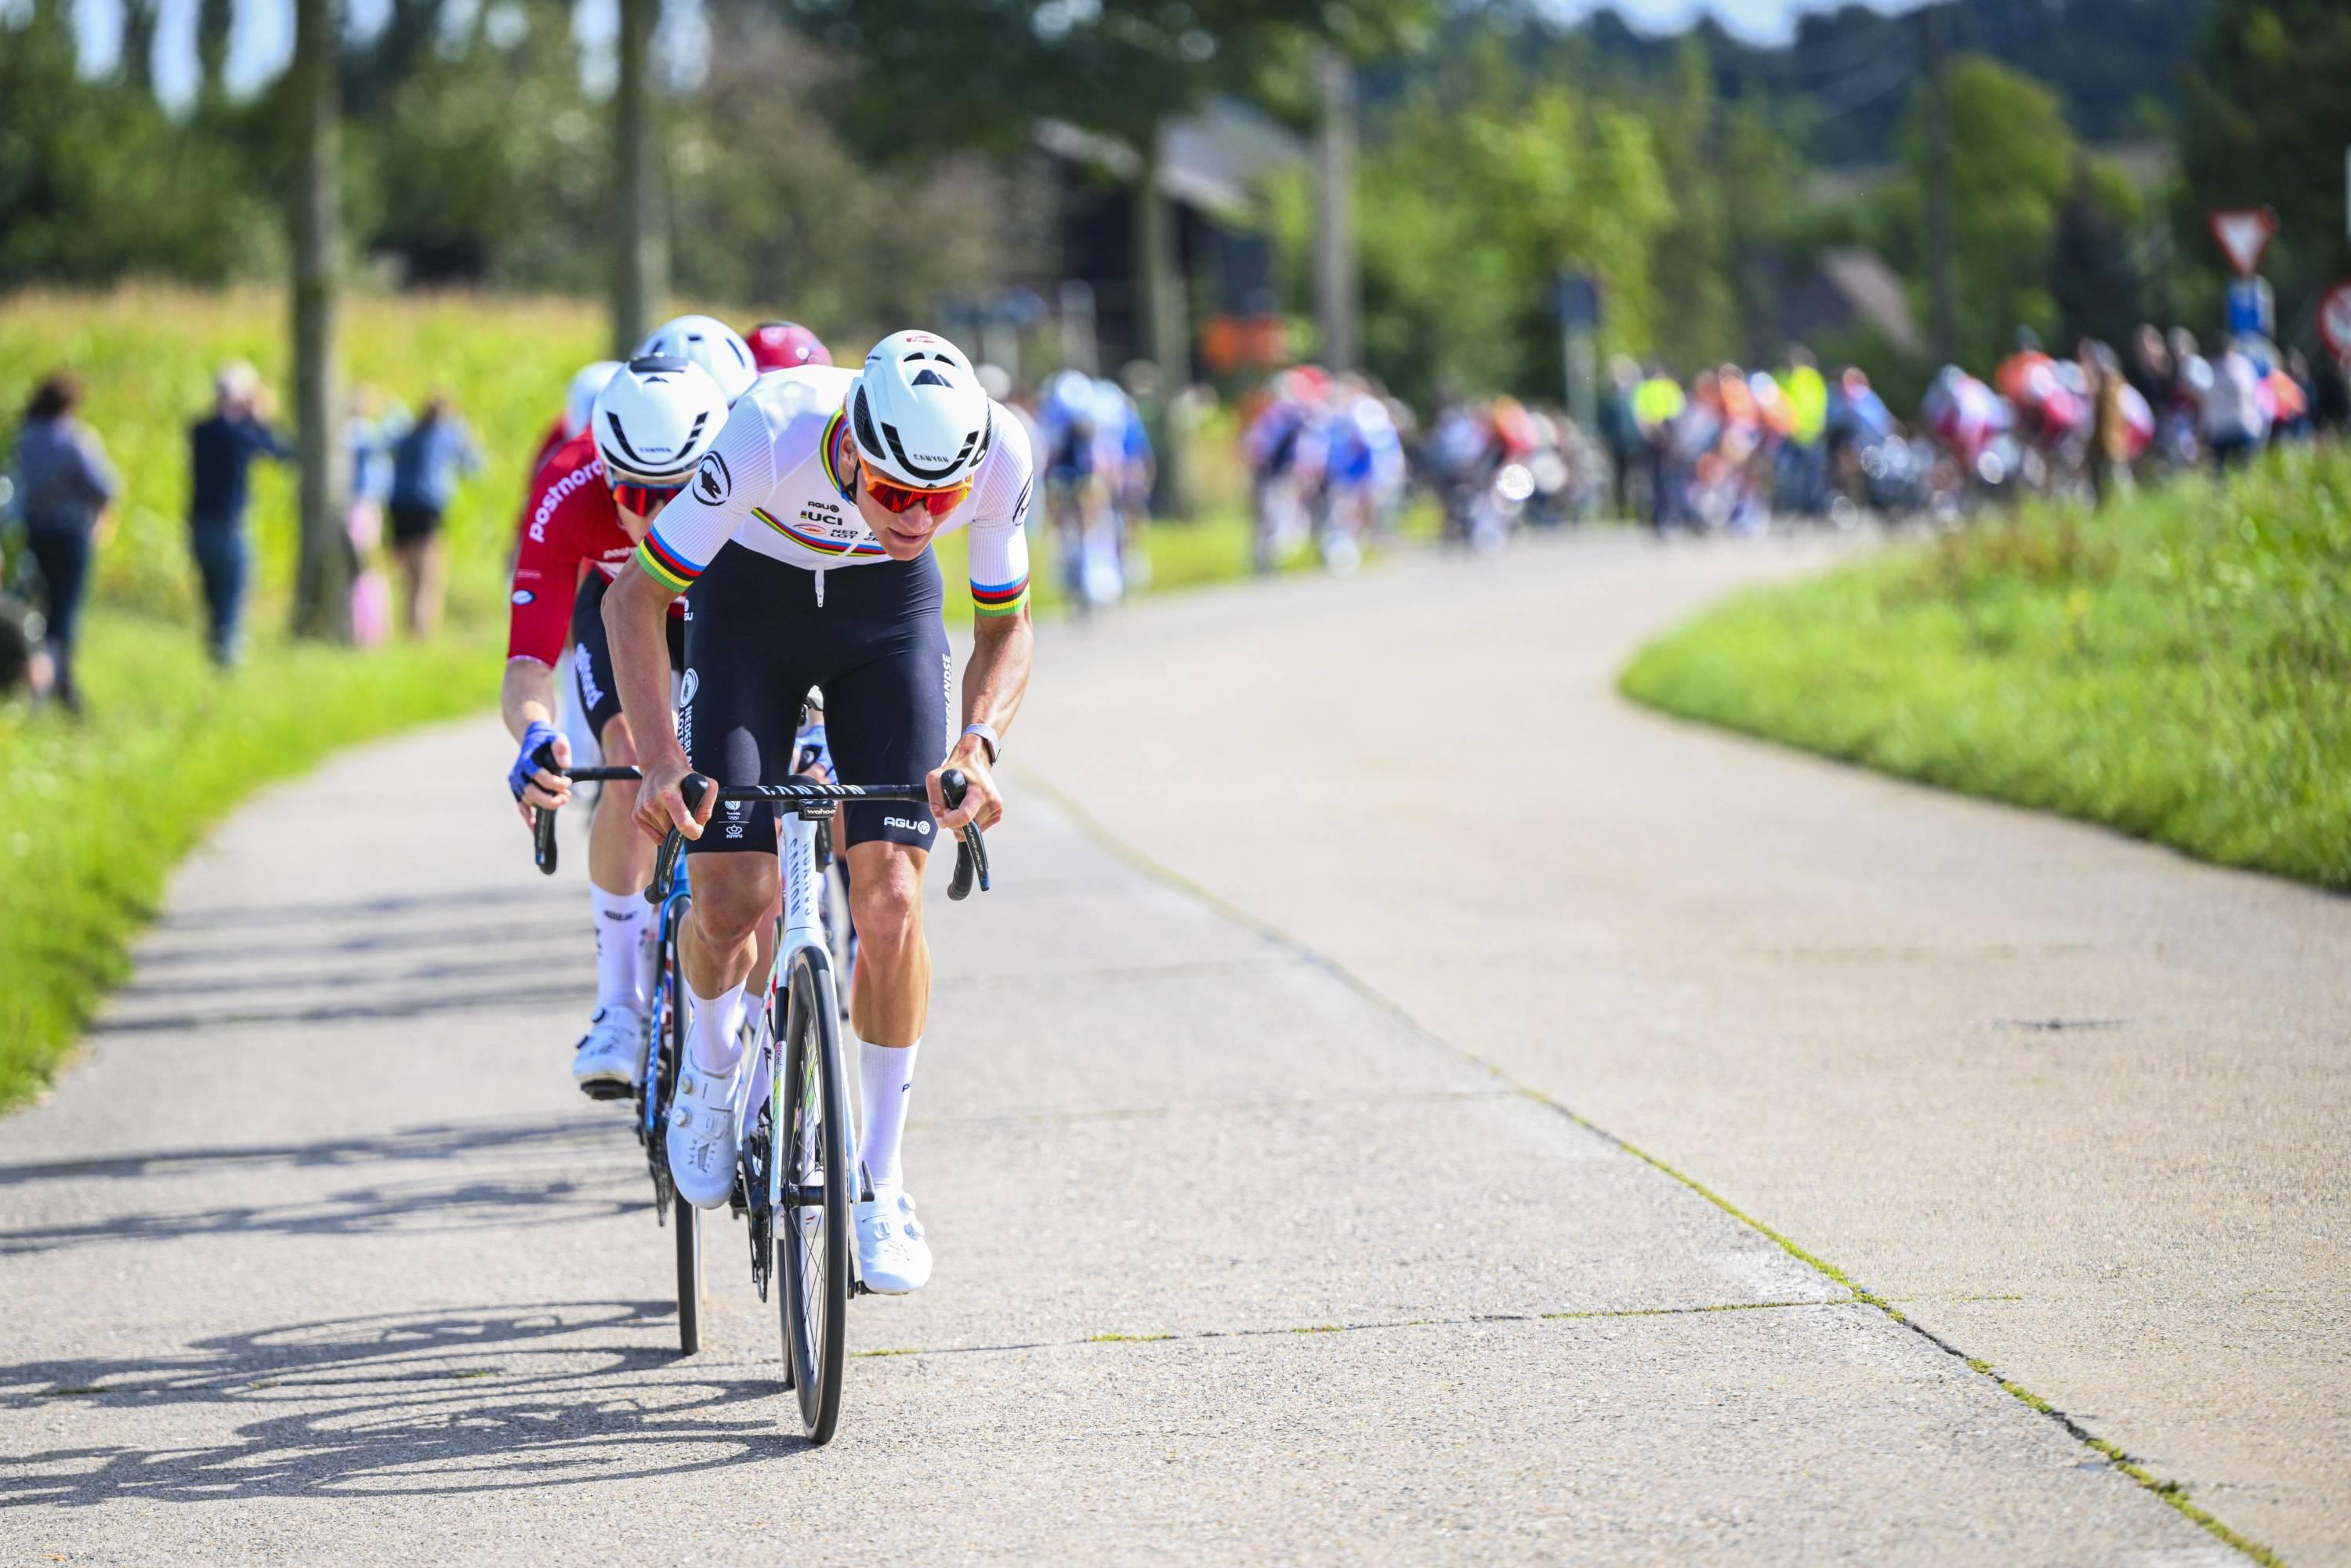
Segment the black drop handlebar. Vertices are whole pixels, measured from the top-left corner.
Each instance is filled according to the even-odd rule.
[[[789,811],[802,805],[862,800],[910,801],[928,805],[928,790],[923,783],[875,787],[804,782],[772,785],[735,785],[717,787],[719,800],[763,800]],[[968,895],[976,883],[983,893],[991,887],[989,867],[982,832],[975,822],[961,829],[956,863],[948,889],[949,899],[959,902]],[[684,840],[674,826],[664,838],[645,897],[656,904],[666,895]],[[553,875],[557,860],[553,810],[534,808],[534,860],[543,873]],[[641,775],[636,768],[559,769],[573,782],[639,781]],[[704,776],[688,773],[680,790],[690,810],[698,812],[714,782]],[[949,769],[941,776],[941,793],[950,810],[959,806],[965,798],[968,784],[960,770]]]

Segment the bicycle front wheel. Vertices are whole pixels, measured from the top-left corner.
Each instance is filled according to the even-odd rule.
[[[656,1023],[654,1077],[659,1110],[652,1120],[650,1154],[660,1162],[661,1178],[655,1186],[670,1203],[670,1228],[673,1231],[680,1352],[686,1356],[699,1352],[699,1316],[703,1287],[701,1211],[677,1193],[668,1176],[666,1158],[667,1110],[687,1048],[688,1010],[679,940],[689,904],[681,899],[664,942],[662,988],[666,998]]]
[[[776,1158],[780,1166],[780,1202],[775,1222],[783,1357],[800,1410],[804,1429],[813,1444],[828,1443],[836,1429],[845,1366],[845,1320],[852,1271],[851,1208],[856,1177],[847,1160],[849,1105],[830,961],[819,948],[804,947],[792,954],[783,1068],[775,1082]]]

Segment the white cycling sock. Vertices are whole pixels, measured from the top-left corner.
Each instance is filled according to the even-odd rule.
[[[857,1152],[875,1189],[898,1188],[903,1183],[901,1150],[920,1039],[906,1048],[889,1048],[860,1040],[859,1052],[863,1119]]]
[[[643,956],[648,917],[653,912],[637,893],[615,894],[591,884],[590,896],[597,948],[597,1008],[620,1007],[639,1017],[644,1014],[646,1000]]]
[[[741,1057],[742,1044],[737,1036],[746,986],[740,982],[719,997],[707,999],[686,988],[693,1005],[689,1024],[688,1053],[695,1064],[710,1073],[731,1074]]]

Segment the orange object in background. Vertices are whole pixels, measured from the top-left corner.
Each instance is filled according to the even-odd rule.
[[[1202,328],[1200,342],[1201,358],[1213,372],[1221,375],[1242,371],[1264,371],[1287,362],[1291,357],[1286,320],[1275,315],[1242,316],[1227,314],[1210,317]]]

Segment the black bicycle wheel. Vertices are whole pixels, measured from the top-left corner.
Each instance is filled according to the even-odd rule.
[[[831,1440],[837,1424],[846,1358],[845,1321],[852,1271],[851,1215],[854,1177],[847,1160],[848,1101],[829,958],[818,948],[803,948],[792,955],[783,1069],[776,1088],[781,1133],[775,1148],[783,1176],[783,1203],[775,1225],[783,1356],[809,1438],[819,1446]]]
[[[664,951],[664,978],[669,999],[667,1038],[657,1046],[666,1054],[660,1078],[664,1113],[656,1124],[664,1179],[657,1185],[667,1189],[671,1211],[681,1354],[697,1354],[703,1276],[700,1210],[675,1192],[674,1182],[667,1179],[666,1137],[668,1102],[674,1090],[687,1047],[688,1009],[678,935],[684,925],[687,906],[682,903]]]

